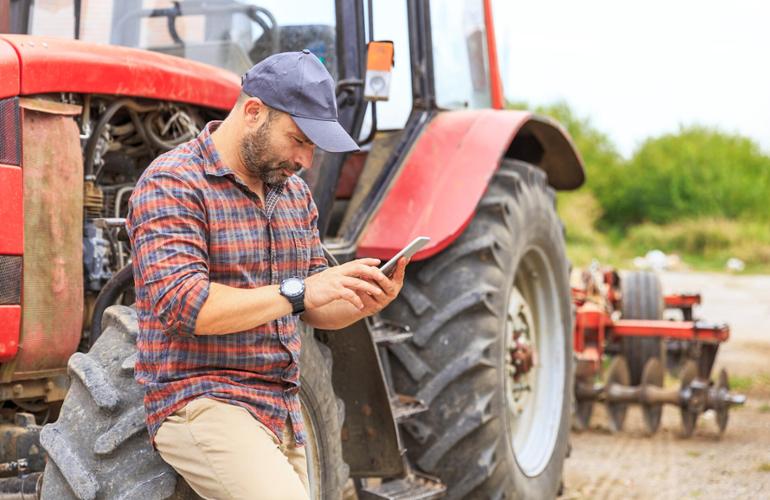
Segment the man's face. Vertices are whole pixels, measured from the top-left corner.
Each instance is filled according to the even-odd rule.
[[[288,114],[265,108],[266,115],[262,123],[255,129],[247,129],[241,141],[240,148],[241,157],[245,167],[251,175],[257,177],[266,184],[280,184],[284,182],[292,175],[298,173],[301,169],[310,167],[314,150],[314,146],[296,125]]]

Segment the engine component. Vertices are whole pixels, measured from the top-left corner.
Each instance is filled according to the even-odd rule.
[[[99,227],[92,221],[86,221],[84,226],[83,247],[83,257],[85,281],[86,288],[91,291],[98,292],[112,275],[110,268],[110,242],[105,238],[103,229]]]
[[[104,195],[100,187],[91,179],[84,181],[84,209],[86,218],[93,218],[101,216],[104,204]]]

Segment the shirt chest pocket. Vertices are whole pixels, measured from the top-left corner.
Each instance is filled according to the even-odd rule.
[[[311,249],[313,238],[313,231],[297,229],[291,229],[292,239],[291,252],[291,267],[296,276],[304,278],[307,277],[310,265]]]

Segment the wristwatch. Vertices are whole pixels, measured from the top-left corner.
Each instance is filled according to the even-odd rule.
[[[292,314],[297,315],[305,311],[304,297],[305,289],[304,280],[297,277],[292,277],[286,279],[281,282],[279,289],[280,294],[289,300],[293,307]]]

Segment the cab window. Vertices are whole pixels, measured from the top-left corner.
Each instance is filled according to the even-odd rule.
[[[431,30],[433,52],[435,87],[437,102],[440,107],[448,109],[477,108],[487,108],[491,106],[489,67],[484,16],[483,0],[437,0],[430,2]]]

